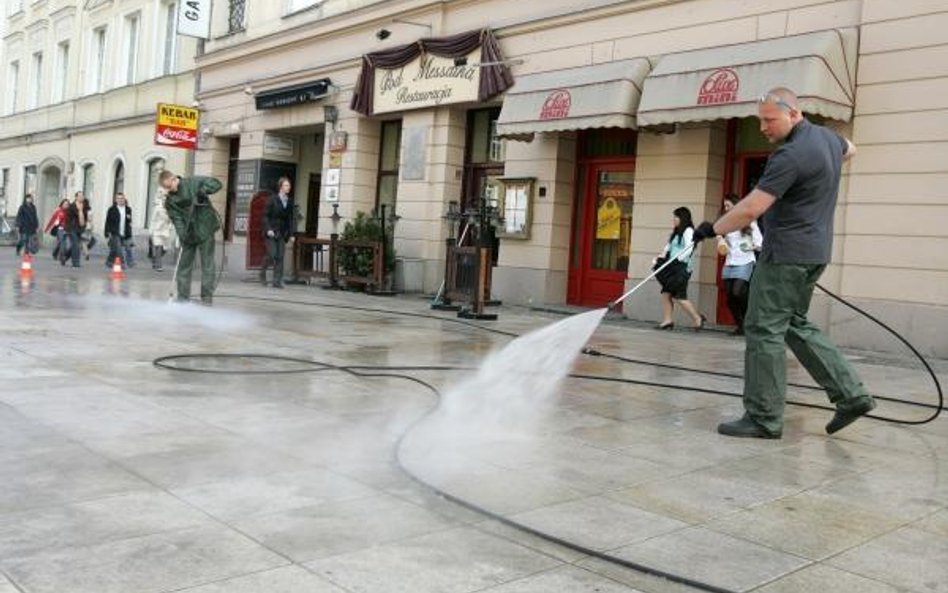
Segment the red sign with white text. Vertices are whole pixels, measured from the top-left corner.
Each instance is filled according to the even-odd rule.
[[[544,102],[540,112],[539,119],[543,120],[562,119],[568,117],[571,107],[572,102],[571,95],[568,90],[561,89],[552,92]]]
[[[713,105],[731,103],[736,102],[738,98],[739,82],[739,78],[737,74],[734,70],[727,68],[720,68],[709,75],[702,84],[699,90],[697,100],[697,105]]]

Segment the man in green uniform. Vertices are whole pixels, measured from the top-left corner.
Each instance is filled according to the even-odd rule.
[[[746,335],[744,405],[746,412],[739,420],[720,424],[717,431],[730,437],[781,438],[786,390],[786,344],[836,405],[836,413],[825,429],[832,435],[876,407],[851,364],[807,316],[814,287],[831,258],[834,216],[843,161],[855,154],[855,145],[831,130],[809,123],[801,113],[795,93],[785,88],[775,88],[759,98],[758,110],[762,132],[771,143],[783,142],[770,156],[760,181],[749,195],[715,223],[703,222],[694,233],[695,242],[745,227],[763,215],[764,246],[751,282],[749,308],[745,322]]]
[[[201,263],[201,302],[206,305],[212,304],[213,294],[216,287],[215,234],[220,228],[220,220],[209,201],[209,195],[221,190],[222,185],[219,180],[209,177],[196,177],[183,178],[165,169],[159,177],[159,184],[167,193],[165,207],[178,235],[182,249],[177,270],[177,300],[183,302],[190,300],[191,280],[195,257],[199,252]]]

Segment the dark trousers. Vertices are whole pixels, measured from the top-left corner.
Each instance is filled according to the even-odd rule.
[[[746,335],[744,405],[751,418],[771,432],[778,432],[782,429],[786,390],[786,346],[790,349],[807,371],[826,392],[830,400],[840,410],[859,409],[870,397],[853,367],[837,348],[807,316],[815,285],[826,266],[820,265],[775,264],[762,262],[756,268],[750,290],[749,308],[745,322]]]
[[[201,274],[201,300],[209,303],[212,299],[216,284],[215,239],[212,237],[198,244],[182,243],[180,258],[177,270],[177,300],[189,300],[191,291],[191,280],[196,256],[200,254]]]
[[[61,240],[59,254],[60,262],[64,264],[67,258],[71,256],[72,263],[73,267],[80,267],[80,257],[81,253],[79,233],[76,231],[61,231],[60,236],[65,238]]]
[[[131,241],[115,235],[109,236],[109,253],[106,262],[106,266],[111,267],[116,257],[122,257],[125,266],[130,267],[134,267],[134,258],[133,251],[129,242]]]
[[[283,238],[279,237],[265,237],[266,245],[267,255],[263,262],[260,274],[262,282],[266,283],[266,270],[269,265],[273,265],[273,286],[279,286],[283,284],[284,262],[286,244]]]
[[[36,234],[26,231],[20,230],[19,239],[16,245],[16,251],[18,255],[22,249],[23,249],[32,254],[37,253],[37,241]]]

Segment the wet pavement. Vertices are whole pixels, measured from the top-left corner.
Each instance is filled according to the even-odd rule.
[[[171,275],[136,267],[125,281],[112,282],[100,259],[80,270],[59,267],[41,252],[31,281],[21,282],[11,248],[1,253],[0,398],[0,593],[263,592],[451,592],[532,593],[560,591],[671,592],[699,590],[621,567],[615,558],[726,590],[777,593],[796,591],[948,593],[948,416],[916,428],[863,419],[831,438],[823,430],[831,412],[791,406],[781,441],[734,441],[715,434],[716,423],[740,414],[739,399],[689,389],[740,392],[740,379],[649,365],[645,362],[740,374],[742,343],[722,333],[656,332],[643,325],[607,320],[590,345],[640,362],[583,356],[575,371],[601,380],[571,378],[529,433],[413,439],[413,428],[438,402],[430,387],[450,388],[465,372],[442,367],[470,367],[511,338],[431,311],[419,297],[381,298],[296,285],[279,292],[233,278],[225,279],[213,308],[167,304]],[[851,356],[873,393],[922,402],[933,402],[932,387],[915,361],[860,351]],[[502,306],[500,320],[483,326],[520,334],[560,319],[555,315]],[[876,412],[887,417],[922,418],[931,410],[883,401]],[[793,387],[791,400],[823,404],[822,394]],[[586,549],[587,554],[511,527],[513,523]],[[200,357],[214,353],[267,355],[286,358]],[[809,385],[806,375],[791,361],[790,380]],[[477,512],[438,495],[431,487],[491,514]],[[948,383],[948,361],[932,361],[943,380]],[[183,356],[165,361],[177,371],[154,366],[156,357]]]

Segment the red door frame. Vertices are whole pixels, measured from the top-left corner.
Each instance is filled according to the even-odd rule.
[[[585,170],[585,186],[579,189],[584,197],[584,211],[580,213],[574,209],[571,225],[567,303],[585,306],[602,306],[622,295],[628,274],[628,270],[619,272],[592,269],[592,253],[593,247],[591,236],[596,230],[596,220],[599,171],[607,170],[635,172],[636,157],[601,157],[578,160],[577,168]],[[589,285],[591,280],[617,283],[616,293],[609,298],[596,298],[590,294]],[[573,255],[579,248],[579,267],[574,266]],[[581,224],[581,233],[577,233],[577,224]],[[578,240],[581,245],[574,244]]]

